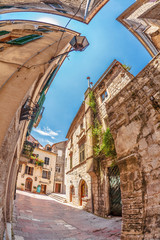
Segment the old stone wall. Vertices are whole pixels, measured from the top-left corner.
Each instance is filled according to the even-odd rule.
[[[86,182],[88,189],[88,196],[87,196],[83,205],[83,209],[84,208],[89,211],[91,211],[91,178],[89,174],[87,173],[86,172],[86,163],[85,161],[80,165],[79,165],[74,169],[67,172],[66,179],[66,193],[67,201],[70,202],[70,187],[73,186],[74,186],[74,194],[72,198],[72,203],[77,206],[81,205],[80,204],[80,182],[82,179]]]
[[[122,213],[123,218],[122,235],[122,239],[160,239],[160,234],[159,230],[160,208],[159,202],[160,192],[159,182],[160,164],[160,109],[157,105],[160,101],[160,53],[122,90],[114,99],[113,99],[106,104],[110,127],[112,133],[114,137],[120,172],[123,212]],[[149,100],[152,95],[156,100],[157,104]]]

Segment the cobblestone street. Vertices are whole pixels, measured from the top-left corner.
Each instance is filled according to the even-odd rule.
[[[108,239],[116,240],[120,239],[121,225],[121,217],[115,217],[107,219],[101,218],[77,208],[73,208],[67,204],[62,204],[57,202],[51,198],[47,196],[34,194],[20,191],[17,191],[17,195],[15,203],[14,216],[13,230],[16,240],[36,240],[40,239],[46,240],[50,239],[55,240],[110,240]]]

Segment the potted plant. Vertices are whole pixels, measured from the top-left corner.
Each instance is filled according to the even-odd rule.
[[[21,190],[24,190],[24,183],[21,183]]]
[[[35,186],[33,186],[33,192],[36,193],[37,187]]]

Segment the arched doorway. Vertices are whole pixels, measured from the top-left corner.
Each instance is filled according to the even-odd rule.
[[[80,181],[79,188],[79,192],[80,196],[78,197],[80,197],[80,201],[79,202],[80,206],[82,206],[82,202],[83,198],[87,197],[88,195],[88,187],[85,181],[83,179]]]
[[[26,181],[25,185],[25,189],[26,191],[30,191],[31,193],[32,188],[32,184],[33,180],[31,178],[27,178]]]
[[[73,199],[73,195],[75,194],[74,186],[72,184],[70,187],[70,201],[71,203]]]

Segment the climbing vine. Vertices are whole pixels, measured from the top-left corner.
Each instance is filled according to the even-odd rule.
[[[105,155],[106,157],[110,157],[114,158],[116,156],[116,152],[113,138],[109,128],[108,127],[104,133],[102,130],[102,124],[101,126],[99,119],[98,121],[98,116],[96,106],[96,102],[95,97],[93,92],[92,90],[89,94],[89,105],[91,108],[93,112],[93,123],[92,127],[93,145],[93,149],[95,157],[100,157]]]

